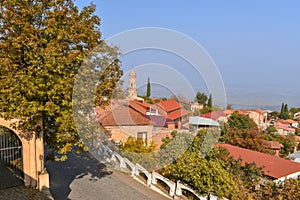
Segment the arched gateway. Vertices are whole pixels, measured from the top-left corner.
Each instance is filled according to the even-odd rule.
[[[11,125],[19,120],[15,119],[16,120],[6,120],[0,117],[0,126],[4,126],[12,131],[17,135],[21,142],[22,146],[22,160],[23,164],[24,182],[25,186],[29,186],[34,187],[41,190],[45,187],[49,188],[49,176],[44,166],[44,144],[42,132],[38,139],[35,134],[32,138],[28,139],[21,136],[23,134],[19,130],[15,130]]]

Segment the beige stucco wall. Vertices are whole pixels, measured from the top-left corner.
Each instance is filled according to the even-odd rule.
[[[140,132],[147,132],[147,141],[149,144],[152,140],[153,128],[152,124],[148,126],[109,126],[103,127],[107,130],[110,131],[111,136],[110,139],[114,141],[119,141],[123,142],[123,143],[127,141],[128,137],[133,136],[131,137],[137,138],[137,133]]]
[[[266,124],[264,122],[265,116],[257,112],[253,111],[252,111],[250,112],[249,113],[249,118],[250,118],[257,124],[258,128],[263,129],[267,128]]]

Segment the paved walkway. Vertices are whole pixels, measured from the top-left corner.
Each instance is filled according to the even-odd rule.
[[[46,165],[50,178],[50,192],[55,200],[64,200],[68,199],[77,200],[124,200],[166,200],[169,199],[157,193],[145,186],[134,180],[126,173],[116,170],[108,168],[104,164],[84,153],[79,155],[75,153],[70,153],[67,161],[63,162],[47,162]],[[15,187],[4,187],[7,189],[0,189],[0,200],[48,200],[47,195],[37,190],[22,186],[22,182],[14,177],[9,170],[2,165],[0,168],[0,184],[7,186],[10,182],[15,183],[16,180],[18,184],[14,185],[9,185]]]
[[[91,200],[95,199],[106,200],[166,200],[169,199],[151,190],[147,187],[139,183],[123,172],[106,168],[106,166],[95,159],[92,158],[86,154],[79,155],[74,153],[68,154],[68,160],[64,162],[48,162],[46,166],[50,177],[50,191],[55,200],[73,199],[76,200]]]
[[[23,186],[23,181],[15,176],[13,173],[0,162],[0,199],[3,200],[48,200],[48,199],[45,194],[37,190]]]
[[[12,187],[20,186],[23,185],[23,181],[15,176],[8,168],[7,169],[1,161],[0,164],[0,189],[4,189]]]
[[[44,193],[34,189],[23,186],[16,186],[18,187],[14,187],[0,190],[0,199],[3,200],[49,200]]]

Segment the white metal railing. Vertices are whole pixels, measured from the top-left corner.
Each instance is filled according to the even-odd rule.
[[[120,155],[117,152],[113,151],[105,145],[101,143],[99,146],[100,148],[97,153],[102,153],[106,156],[112,161],[117,161],[119,164],[120,168],[128,168],[131,172],[132,177],[136,175],[139,176],[141,171],[147,178],[147,184],[149,187],[157,184],[157,180],[159,180],[166,184],[169,188],[168,194],[172,197],[177,196],[181,196],[183,195],[182,191],[185,190],[190,192],[191,193],[200,200],[206,200],[209,198],[206,196],[201,196],[196,193],[192,188],[178,181],[176,183],[168,179],[160,174],[156,172],[151,173],[138,163],[135,164],[130,161],[126,158],[124,158]],[[211,193],[209,199],[215,199],[215,200],[219,199],[218,197],[212,194]]]

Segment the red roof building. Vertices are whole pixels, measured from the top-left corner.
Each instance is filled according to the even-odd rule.
[[[178,102],[174,99],[170,99],[170,100],[161,101],[156,104],[157,105],[163,109],[164,111],[168,113],[173,111],[176,110],[183,108],[183,106]]]
[[[272,149],[274,151],[275,155],[275,156],[279,157],[280,150],[284,147],[282,144],[277,141],[267,141],[268,148]]]
[[[108,133],[109,139],[118,142],[123,142],[123,143],[127,141],[128,137],[133,137],[143,141],[146,146],[152,140],[153,128],[155,123],[136,110],[141,108],[136,106],[135,109],[130,106],[130,102],[124,101],[112,101],[111,105],[106,107],[105,109],[99,107],[95,108],[96,115],[99,122],[105,129]]]
[[[206,114],[201,114],[200,117],[208,118],[216,121],[226,121],[226,117],[229,115],[226,115],[226,113],[222,111],[212,111],[214,112],[204,113]]]
[[[168,119],[169,119],[176,123],[187,123],[188,121],[189,111],[188,111],[178,102],[174,99],[169,99],[171,100],[161,101],[154,105],[156,105],[159,113],[160,114]]]
[[[234,159],[238,159],[241,158],[243,166],[246,163],[255,163],[257,167],[262,167],[265,175],[274,179],[277,181],[283,181],[287,178],[295,178],[299,176],[300,174],[300,163],[298,163],[288,160],[274,156],[269,155],[262,153],[239,147],[228,144],[218,144],[215,146],[226,148]]]
[[[111,112],[109,112],[101,116],[98,116],[98,119],[102,126],[130,126],[149,125],[153,125],[150,120],[145,117],[144,118],[141,114],[130,107],[123,105],[119,105],[111,110]]]
[[[278,133],[278,134],[285,135],[290,134],[294,134],[296,129],[291,127],[290,125],[286,123],[282,123],[281,121],[275,121],[274,126],[277,129]]]

